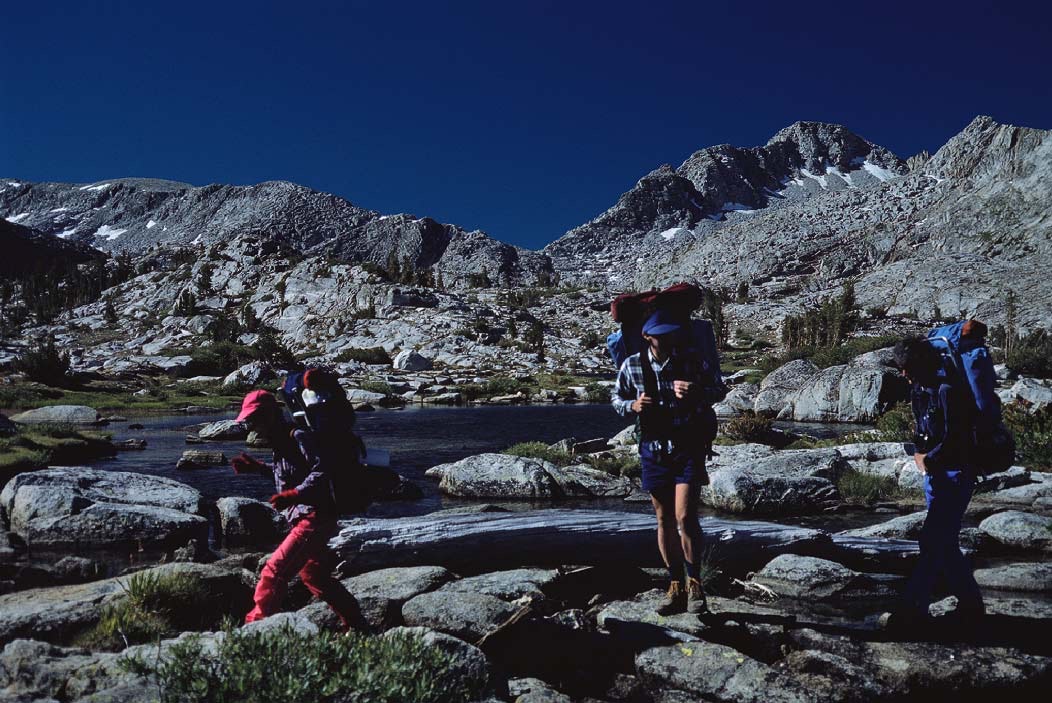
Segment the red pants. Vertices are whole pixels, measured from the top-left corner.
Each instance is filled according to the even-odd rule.
[[[310,513],[296,522],[287,536],[274,552],[264,567],[254,593],[255,607],[245,616],[245,623],[253,622],[278,612],[287,591],[289,582],[297,572],[311,593],[330,605],[343,622],[345,627],[360,627],[363,621],[360,609],[356,600],[332,574],[331,557],[327,542],[335,533],[337,526],[334,519],[319,518]]]

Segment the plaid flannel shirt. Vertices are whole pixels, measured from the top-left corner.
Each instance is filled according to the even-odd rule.
[[[623,363],[619,371],[612,395],[612,403],[616,411],[623,416],[635,415],[631,405],[644,390],[642,359],[644,354],[653,368],[658,388],[658,395],[653,400],[655,404],[670,410],[671,421],[674,426],[680,426],[689,422],[699,408],[708,407],[722,399],[727,394],[719,370],[704,369],[692,355],[670,356],[662,363],[654,359],[648,348],[642,352],[628,357]],[[673,386],[675,380],[691,381],[696,385],[690,395],[682,399],[676,397]]]

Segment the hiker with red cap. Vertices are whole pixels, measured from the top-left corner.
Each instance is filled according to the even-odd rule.
[[[368,629],[356,600],[332,574],[334,556],[326,544],[336,532],[338,511],[333,490],[334,459],[309,429],[296,428],[287,423],[274,395],[263,389],[246,394],[237,420],[268,442],[273,450],[273,465],[268,465],[243,453],[231,461],[235,473],[272,473],[277,492],[269,499],[274,508],[282,513],[291,526],[291,530],[264,566],[254,594],[255,607],[245,616],[246,624],[278,612],[287,591],[289,581],[298,573],[310,592],[330,605],[348,629]]]
[[[668,570],[670,583],[666,597],[656,609],[661,616],[685,612],[699,614],[707,611],[707,602],[701,581],[700,566],[702,533],[698,520],[699,489],[708,482],[705,464],[717,426],[711,406],[726,395],[710,323],[691,319],[690,313],[696,306],[701,289],[683,283],[664,292],[621,296],[611,307],[616,319],[622,323],[622,331],[608,337],[608,347],[615,362],[633,345],[640,351],[626,356],[621,363],[611,401],[618,414],[636,416],[643,489],[650,493],[656,515],[659,552]],[[640,328],[632,325],[631,306],[647,311]]]

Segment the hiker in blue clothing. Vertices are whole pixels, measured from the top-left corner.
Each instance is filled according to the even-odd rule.
[[[907,629],[929,620],[928,608],[938,579],[942,577],[948,590],[959,598],[955,618],[963,621],[983,616],[983,600],[970,566],[960,550],[959,535],[963,516],[970,500],[976,479],[976,467],[973,460],[977,453],[972,429],[975,404],[965,387],[949,384],[941,373],[944,363],[939,353],[926,338],[910,338],[902,341],[894,349],[895,362],[911,385],[911,403],[917,426],[914,459],[917,469],[923,474],[927,513],[919,540],[920,558],[907,585],[902,604],[891,615],[887,626]]]
[[[700,555],[702,535],[697,515],[700,487],[708,483],[705,462],[715,435],[715,417],[710,406],[727,394],[718,367],[682,350],[678,340],[684,326],[675,315],[660,309],[646,319],[641,331],[647,346],[640,352],[627,357],[621,365],[612,397],[612,405],[620,415],[634,414],[639,417],[642,487],[651,494],[658,524],[658,548],[669,573],[670,583],[666,598],[658,607],[658,614],[666,615],[683,612],[699,613],[707,611],[706,599],[700,580]]]

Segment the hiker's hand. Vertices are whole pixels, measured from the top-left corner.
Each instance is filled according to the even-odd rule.
[[[675,380],[673,383],[673,388],[675,395],[678,399],[685,399],[689,393],[690,394],[694,386],[694,383],[690,381]]]
[[[924,461],[926,455],[921,453],[914,453],[914,461],[918,469],[921,474],[926,474],[926,469]]]
[[[640,393],[636,401],[632,402],[632,411],[638,414],[642,412],[642,410],[652,405],[653,401],[646,393]]]
[[[295,489],[289,489],[276,494],[270,497],[269,501],[275,510],[282,510],[298,503],[298,491]]]
[[[247,474],[262,473],[267,465],[263,463],[243,452],[232,459],[230,463],[236,474]]]

